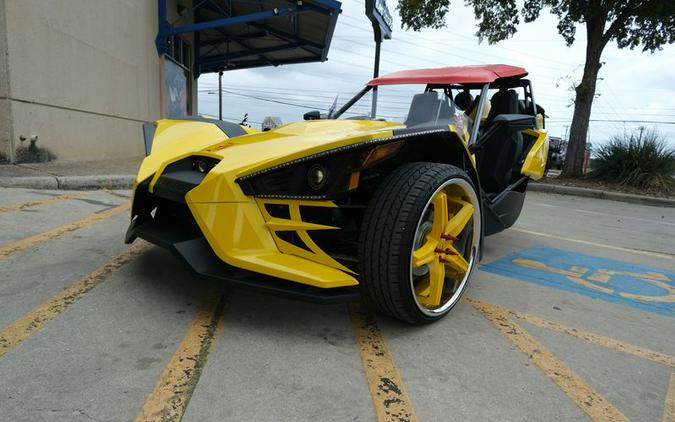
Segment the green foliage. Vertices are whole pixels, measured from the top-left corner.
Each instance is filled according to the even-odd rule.
[[[397,8],[399,11],[403,24],[408,28],[417,31],[423,28],[428,27],[437,29],[445,26],[445,16],[449,10],[450,0],[431,0],[427,1],[421,0],[399,0]]]
[[[525,0],[523,4],[518,0],[466,0],[466,4],[472,7],[478,23],[477,35],[481,41],[485,39],[490,43],[496,43],[515,34],[521,18],[526,22],[532,22],[538,18],[543,9],[547,9],[559,19],[558,30],[569,46],[575,41],[576,24],[586,24],[590,30],[595,27],[599,42],[603,46],[612,40],[616,41],[619,48],[642,46],[644,51],[654,51],[666,44],[675,43],[675,1],[671,0]],[[450,0],[399,0],[397,7],[401,16],[403,27],[417,31],[424,27],[439,28],[443,26],[449,10]]]
[[[595,153],[591,165],[592,171],[588,174],[591,178],[619,184],[670,192],[675,188],[675,148],[668,147],[662,135],[655,130],[647,131],[643,128],[633,133],[613,137],[610,142],[600,147]]]

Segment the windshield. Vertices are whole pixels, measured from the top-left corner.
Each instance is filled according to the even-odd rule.
[[[426,85],[385,85],[379,87],[377,93],[377,105],[374,119],[403,123],[409,127],[423,127],[455,125],[459,128],[463,127],[466,116],[449,95],[451,90],[437,89],[426,90]],[[362,120],[372,119],[372,102],[374,91],[370,91],[334,117],[341,119]]]

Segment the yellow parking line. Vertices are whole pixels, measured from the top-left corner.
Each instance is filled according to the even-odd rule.
[[[13,204],[4,207],[0,207],[0,213],[13,212],[21,210],[27,208],[45,205],[50,205],[56,203],[74,199],[82,196],[86,195],[86,192],[79,192],[75,193],[70,193],[57,196],[29,202]]]
[[[126,199],[131,199],[131,196],[120,193],[107,188],[103,188],[100,190],[111,195]]]
[[[498,305],[484,303],[475,299],[464,297],[463,302],[471,304],[478,304],[492,307],[500,312],[524,321],[542,328],[576,337],[591,343],[617,351],[628,354],[660,364],[675,368],[675,356],[673,356],[648,349],[643,347],[620,341],[607,337],[567,326],[532,315],[527,314],[505,308]]]
[[[668,390],[666,394],[666,400],[665,398],[663,417],[662,422],[675,422],[675,369],[672,370]]]
[[[211,349],[217,338],[222,327],[226,296],[220,289],[212,295],[201,305],[191,326],[158,380],[153,390],[147,397],[143,406],[137,416],[135,421],[180,421],[201,375]]]
[[[638,254],[672,260],[675,259],[675,255],[663,253],[642,250],[610,245],[588,241],[564,237],[556,235],[522,229],[517,227],[513,227],[509,230],[537,236],[550,238],[592,246],[632,253],[633,254]]]
[[[0,330],[0,357],[17,346],[63,312],[71,305],[80,299],[88,292],[105,280],[109,275],[132,259],[148,245],[143,242],[139,242],[102,266],[80,279],[45,302],[37,306],[19,318]]]
[[[376,413],[378,421],[417,421],[412,403],[406,391],[405,386],[382,334],[374,319],[374,315],[360,304],[354,303],[349,308],[351,321],[355,332],[360,355]]]
[[[96,213],[90,215],[80,220],[66,224],[44,232],[16,241],[0,246],[0,260],[4,259],[14,253],[31,247],[67,233],[93,224],[106,218],[116,215],[129,209],[130,205],[127,203]]]
[[[510,341],[524,353],[550,378],[557,384],[570,399],[594,421],[629,421],[626,417],[571,369],[550,352],[547,348],[512,320],[509,315],[495,306],[466,298],[465,302],[470,304],[481,313]]]

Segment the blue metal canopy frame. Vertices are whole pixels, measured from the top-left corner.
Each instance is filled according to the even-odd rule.
[[[325,61],[342,3],[334,0],[284,0],[255,2],[238,0],[196,0],[186,15],[191,13],[194,23],[173,26],[167,20],[167,0],[158,0],[159,10],[159,29],[156,39],[157,52],[161,55],[167,53],[170,38],[189,33],[194,34],[193,70],[196,76],[203,73],[264,66],[277,66],[283,64]],[[313,15],[308,19],[300,16]]]

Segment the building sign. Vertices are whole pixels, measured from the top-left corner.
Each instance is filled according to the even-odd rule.
[[[164,59],[164,66],[165,89],[164,104],[164,116],[170,118],[174,118],[187,116],[189,111],[189,94],[188,73],[183,67],[168,59]]]
[[[385,0],[366,0],[365,4],[366,6],[366,14],[371,21],[375,30],[376,41],[382,41],[382,39],[391,39],[393,19]]]

